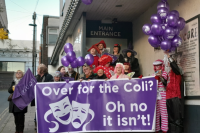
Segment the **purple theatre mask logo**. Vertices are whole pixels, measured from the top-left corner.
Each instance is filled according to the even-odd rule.
[[[87,118],[89,113],[90,115],[91,113],[92,118],[91,119],[89,122],[84,124],[82,130],[85,131],[86,131],[86,125],[90,123],[91,120],[92,121],[94,117],[94,113],[90,108],[89,110],[90,104],[85,104],[79,103],[75,101],[72,101],[72,107],[73,113],[73,117],[71,122],[72,122],[73,127],[77,129],[80,128]]]
[[[45,113],[44,118],[46,122],[50,123],[47,119],[48,116],[52,114],[53,114],[54,118],[59,122],[53,121],[50,122],[53,122],[56,126],[53,128],[49,128],[49,132],[55,132],[59,129],[59,125],[58,122],[64,125],[68,125],[68,124],[72,123],[73,127],[77,129],[81,127],[83,125],[82,131],[86,131],[86,126],[93,120],[94,116],[94,112],[89,108],[90,106],[90,104],[86,104],[75,102],[77,101],[72,101],[72,106],[69,100],[68,96],[57,102],[49,104],[49,105],[51,109],[50,109]],[[91,114],[92,117],[90,121],[84,124],[84,123],[88,116],[88,114]]]

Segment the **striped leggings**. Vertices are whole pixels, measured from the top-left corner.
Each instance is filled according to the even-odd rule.
[[[168,130],[168,117],[166,103],[166,92],[160,92],[160,93],[162,97],[162,98],[161,100],[157,100],[156,111],[156,131],[159,131],[160,129],[165,132],[169,131]],[[161,117],[161,129],[160,126],[160,115]]]

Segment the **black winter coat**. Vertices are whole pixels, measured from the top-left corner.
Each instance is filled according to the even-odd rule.
[[[9,101],[9,113],[17,113],[18,112],[27,113],[27,107],[22,110],[21,110],[11,101]],[[13,80],[10,87],[9,86],[8,92],[11,94],[15,92],[12,90],[12,86],[16,85],[15,84],[15,81]]]
[[[91,74],[87,79],[85,75],[83,75],[85,76],[80,79],[86,80],[90,79],[90,80],[94,78],[95,76],[96,75],[92,74]]]
[[[47,73],[46,73],[41,77],[40,75],[36,75],[36,78],[37,82],[53,82],[54,80],[53,81],[53,76]],[[31,106],[35,106],[35,99],[33,99],[31,103]]]
[[[140,71],[138,59],[133,56],[131,58],[127,57],[124,58],[125,62],[129,62],[131,67],[131,70],[136,73],[134,75],[133,77],[139,77],[140,76],[140,72],[138,71]]]
[[[120,54],[118,59],[112,64],[112,66],[116,66],[116,63],[122,63],[123,65],[124,61],[125,63],[124,58],[122,54]]]
[[[107,77],[104,73],[102,76],[98,76],[98,75],[93,78],[94,79],[107,79]]]
[[[80,76],[80,74],[74,71],[72,75],[71,74],[71,78],[74,78],[74,80],[78,80]],[[67,77],[69,77],[69,73],[68,72],[64,75]]]

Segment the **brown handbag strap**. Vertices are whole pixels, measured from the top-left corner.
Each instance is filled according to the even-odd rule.
[[[77,74],[76,72],[75,79],[73,80],[76,80]]]

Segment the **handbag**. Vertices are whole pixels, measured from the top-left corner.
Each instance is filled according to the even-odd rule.
[[[12,101],[13,93],[11,94],[10,94],[9,98],[8,96],[8,101]]]

